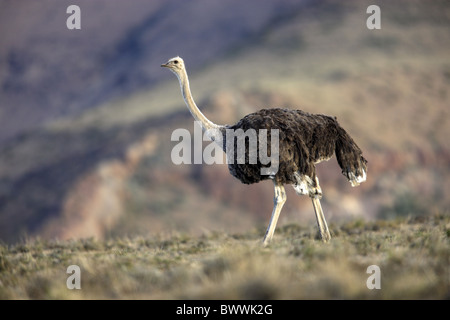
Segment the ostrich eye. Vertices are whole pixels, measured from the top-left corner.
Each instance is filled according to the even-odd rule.
[[[174,60],[174,64],[178,64],[178,60]]]

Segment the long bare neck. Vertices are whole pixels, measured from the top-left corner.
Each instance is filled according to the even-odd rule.
[[[220,129],[222,126],[216,124],[207,119],[205,115],[201,112],[195,103],[190,90],[189,82],[187,74],[185,70],[181,70],[180,74],[176,74],[179,80],[183,97],[186,104],[191,113],[196,121],[200,121],[204,130],[215,129]]]

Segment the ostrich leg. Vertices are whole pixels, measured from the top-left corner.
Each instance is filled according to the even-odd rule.
[[[283,206],[286,201],[286,195],[284,185],[278,184],[274,181],[274,190],[275,194],[274,199],[274,205],[272,213],[271,219],[263,240],[263,246],[267,246],[270,242],[273,236],[279,216]]]
[[[321,238],[323,242],[328,242],[331,238],[331,237],[321,206],[319,197],[315,196],[314,196],[312,197],[311,197],[316,217],[317,222],[319,229]]]

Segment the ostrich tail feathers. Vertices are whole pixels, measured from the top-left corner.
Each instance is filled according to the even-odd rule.
[[[346,131],[340,127],[338,137],[336,143],[336,147],[335,152],[338,163],[342,170],[342,174],[347,177],[353,188],[361,183],[366,181],[367,175],[367,160],[362,156],[362,152],[361,150]]]

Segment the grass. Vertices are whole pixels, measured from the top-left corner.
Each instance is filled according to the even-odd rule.
[[[264,230],[253,230],[247,233],[230,235],[225,233],[213,232],[196,237],[185,234],[161,234],[154,237],[122,238],[99,241],[92,239],[65,241],[27,241],[10,246],[0,245],[0,299],[7,299],[446,299],[450,298],[450,218],[447,214],[369,222],[358,220],[331,226],[334,238],[326,245],[317,239],[316,227],[304,227],[292,224],[278,228],[272,244],[264,249],[260,244]],[[81,269],[81,290],[70,290],[66,287],[67,267],[74,264]],[[378,265],[381,271],[381,289],[368,290],[366,283],[369,276],[366,272],[369,265]]]

